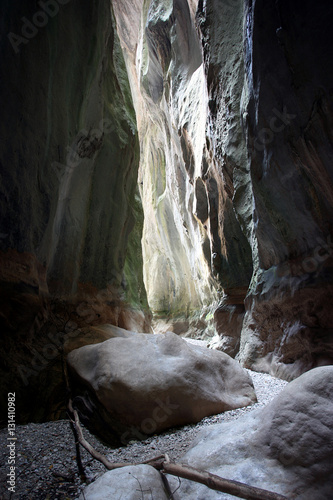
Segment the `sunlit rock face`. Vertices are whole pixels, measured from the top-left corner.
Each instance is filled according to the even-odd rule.
[[[231,175],[234,168],[239,169],[246,152],[245,142],[242,138],[239,111],[243,77],[241,60],[235,76],[231,76],[233,61],[228,69],[214,72],[215,63],[204,54],[196,3],[179,0],[135,5],[136,12],[142,17],[133,20],[128,3],[116,1],[114,7],[118,30],[125,54],[137,116],[141,149],[139,181],[145,216],[143,238],[144,279],[150,307],[156,315],[173,316],[189,315],[215,303],[222,286],[228,293],[245,296],[252,272],[251,248],[243,232],[232,202],[235,191]],[[243,10],[237,9],[237,21],[240,31],[234,30],[234,38],[227,41],[231,49],[238,41],[236,60],[241,52]],[[229,100],[228,122],[224,121],[226,113],[221,103]],[[238,197],[246,196],[237,185]],[[219,104],[222,111],[215,117]],[[238,184],[246,184],[243,179]]]
[[[202,155],[205,143],[205,127],[207,112],[207,94],[202,61],[202,52],[193,17],[186,0],[148,3],[145,7],[140,5],[136,28],[131,29],[132,18],[125,18],[130,6],[125,2],[116,2],[115,11],[119,33],[123,43],[130,75],[138,119],[141,154],[139,181],[145,216],[143,235],[144,278],[149,304],[155,314],[178,316],[201,310],[203,306],[214,301],[214,283],[210,271],[210,245],[207,233],[208,213],[208,197],[205,186],[201,180]]]
[[[146,303],[142,274],[141,238],[143,217],[137,186],[139,146],[134,108],[122,53],[108,1],[88,2],[84,6],[78,1],[67,2],[55,2],[45,11],[35,2],[4,2],[1,28],[3,39],[1,46],[1,107],[2,111],[0,160],[1,164],[0,202],[1,344],[1,377],[8,390],[17,391],[18,415],[23,419],[52,417],[56,401],[64,399],[60,358],[63,335],[80,327],[107,322],[134,330],[150,331],[144,313],[129,311],[126,302],[142,309]]]

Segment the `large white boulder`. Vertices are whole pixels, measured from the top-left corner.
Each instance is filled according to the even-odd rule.
[[[69,371],[76,404],[87,425],[105,440],[111,442],[116,434],[124,444],[134,438],[142,438],[167,428],[197,422],[206,416],[249,405],[256,401],[252,380],[236,361],[224,353],[189,344],[173,333],[169,332],[163,335],[137,334],[128,338],[114,338],[98,344],[85,346],[71,352],[68,356]]]
[[[226,478],[235,480],[285,495],[288,499],[307,500],[325,500],[332,498],[333,486],[333,365],[313,369],[292,382],[264,409],[253,412],[236,421],[209,427],[199,434],[191,449],[186,454],[180,462],[208,471]],[[175,500],[226,500],[234,497],[211,490],[202,485],[182,479],[180,488],[175,494]],[[179,482],[170,476],[169,480],[176,488]]]

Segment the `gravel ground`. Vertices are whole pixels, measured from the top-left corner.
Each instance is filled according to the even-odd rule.
[[[15,493],[10,494],[7,489],[7,482],[9,470],[8,460],[9,452],[7,446],[8,430],[4,429],[0,431],[0,498],[4,500],[10,499],[35,500],[76,499],[87,484],[80,478],[77,468],[75,446],[72,432],[68,421],[63,420],[49,423],[21,425],[16,428],[16,486]],[[120,448],[112,449],[104,445],[84,428],[83,431],[86,438],[96,449],[107,456],[111,462],[140,462],[163,453],[167,453],[172,461],[177,461],[183,456],[202,427],[235,419],[244,414],[264,406],[276,396],[285,386],[287,382],[268,375],[254,372],[248,370],[253,380],[257,396],[259,402],[249,407],[243,408],[222,413],[211,417],[207,417],[197,424],[169,430],[162,434],[153,436],[142,442],[132,441],[126,446]],[[81,449],[82,461],[85,468],[88,483],[94,480],[106,471],[104,466],[93,459],[86,451]],[[203,343],[199,341],[189,341],[193,343]]]

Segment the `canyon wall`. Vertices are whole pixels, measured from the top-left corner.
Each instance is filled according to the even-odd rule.
[[[333,10],[329,1],[316,5],[311,2],[259,1],[211,1],[199,3],[197,18],[202,35],[210,110],[209,124],[215,146],[214,155],[220,166],[220,180],[230,194],[232,209],[251,248],[253,271],[248,288],[238,301],[234,299],[235,279],[227,286],[223,277],[221,282],[226,294],[215,312],[217,335],[210,344],[235,356],[247,367],[290,379],[315,366],[332,363],[332,249],[332,100],[333,70],[331,62],[332,32],[329,25]],[[237,263],[235,275],[245,276],[244,270]],[[224,209],[218,222],[220,229],[225,221]],[[230,232],[225,239],[230,242]]]
[[[61,359],[64,335],[73,335],[79,327],[109,323],[137,331],[150,331],[148,304],[155,318],[167,321],[176,332],[205,336],[213,311],[217,333],[210,344],[238,358],[245,366],[291,379],[313,366],[332,363],[332,126],[331,3],[242,0],[122,0],[86,2],[75,0],[51,0],[35,4],[5,2],[2,29],[0,94],[2,107],[1,134],[0,237],[1,287],[1,375],[8,390],[22,391],[22,420],[53,418],[56,404],[64,399]]]
[[[293,3],[232,0],[213,0],[194,2],[178,1],[136,2],[134,11],[126,1],[114,1],[115,16],[129,74],[138,123],[141,152],[139,180],[145,215],[143,239],[144,273],[149,304],[155,314],[168,317],[191,313],[220,299],[215,314],[216,334],[210,345],[237,357],[245,366],[270,372],[285,378],[293,378],[311,367],[332,362],[331,268],[332,172],[330,161],[332,150],[332,90],[330,4],[314,5],[310,1]]]
[[[0,89],[2,114],[1,127],[0,245],[1,279],[1,378],[8,391],[17,392],[18,414],[22,419],[37,418],[50,418],[56,401],[64,400],[65,391],[62,381],[61,354],[64,334],[75,333],[78,327],[109,322],[132,330],[149,331],[149,319],[142,270],[141,242],[143,215],[137,184],[139,160],[139,145],[135,115],[126,69],[109,2],[81,2],[73,0],[44,2],[44,7],[30,2],[5,2],[1,28],[2,32]]]
[[[257,264],[246,299],[246,314],[241,335],[240,360],[247,366],[273,373],[284,378],[291,378],[310,368],[333,362],[332,267],[332,211],[333,207],[332,164],[332,111],[333,69],[331,61],[333,36],[330,25],[333,9],[331,2],[265,2],[258,0],[245,3],[244,20],[246,39],[245,49],[246,87],[242,104],[242,119],[247,141],[253,196],[253,222],[255,242],[252,246]]]
[[[141,155],[140,159],[139,186],[145,215],[142,241],[145,283],[149,304],[155,316],[172,317],[187,317],[201,312],[205,305],[210,305],[214,300],[215,283],[210,271],[211,259],[210,244],[207,236],[208,202],[204,183],[200,184],[203,150],[205,142],[205,123],[207,111],[207,98],[201,48],[195,28],[193,15],[186,0],[138,3],[135,18],[126,15],[131,11],[131,2],[114,2],[115,15],[129,73],[137,116]]]
[[[217,63],[204,51],[197,16],[197,3],[179,0],[160,2],[137,2],[134,13],[129,2],[113,2],[118,31],[124,52],[136,110],[141,150],[139,184],[145,216],[142,245],[143,249],[144,278],[149,304],[155,317],[170,319],[201,318],[194,331],[202,335],[207,326],[203,312],[216,307],[217,302],[222,294],[228,294],[229,304],[241,307],[252,275],[252,262],[251,247],[241,225],[247,230],[248,206],[240,218],[233,208],[234,194],[240,199],[251,195],[247,190],[243,164],[246,157],[246,146],[242,134],[239,111],[243,81],[242,44],[242,29],[243,11],[239,7],[235,15],[238,27],[225,43],[225,48],[220,65],[230,84],[228,89],[222,89]],[[238,48],[225,69],[224,64],[236,42]],[[224,104],[230,100],[228,122],[224,120]],[[236,187],[233,183],[233,171],[239,172],[239,181]],[[221,126],[223,141],[218,140],[217,131]],[[190,322],[189,333],[196,323]],[[233,70],[235,60],[238,66]]]

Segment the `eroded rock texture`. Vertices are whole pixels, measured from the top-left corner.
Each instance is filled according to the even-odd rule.
[[[149,304],[155,314],[181,316],[200,311],[214,300],[214,282],[210,273],[211,256],[209,239],[207,235],[208,207],[208,194],[201,178],[202,156],[205,143],[205,125],[207,110],[207,94],[202,61],[202,52],[194,21],[194,12],[185,0],[157,2],[153,1],[144,6],[142,1],[137,3],[138,14],[134,18],[127,14],[132,8],[132,2],[114,2],[118,29],[123,46],[132,88],[137,115],[141,152],[139,183],[145,214],[143,242],[144,277]]]
[[[5,384],[22,393],[22,419],[51,417],[64,392],[60,361],[64,335],[91,325],[110,323],[135,331],[149,331],[146,310],[146,290],[151,310],[179,333],[186,324],[189,330],[204,335],[214,308],[217,335],[211,344],[237,357],[244,365],[291,379],[314,366],[332,363],[332,91],[333,71],[331,61],[333,7],[331,2],[252,0],[150,0],[102,0],[84,5],[77,0],[54,0],[46,10],[39,3],[3,2],[0,84],[2,117],[1,128],[0,254],[2,357],[1,373]],[[37,403],[25,406],[26,398]]]
[[[232,9],[221,2],[210,6],[209,16],[200,3],[183,0],[151,2],[144,7],[141,2],[136,2],[134,12],[128,2],[115,1],[115,13],[118,31],[123,47],[137,114],[141,153],[139,180],[145,215],[143,239],[144,278],[150,307],[155,315],[174,318],[200,316],[205,306],[212,306],[223,289],[234,302],[243,301],[252,276],[252,261],[251,248],[247,238],[252,232],[246,225],[251,215],[251,191],[246,161],[246,147],[240,119],[240,102],[244,79],[243,62],[243,10],[241,2]],[[240,206],[238,214],[234,208],[235,198]],[[227,26],[221,27],[226,18]],[[248,204],[241,203],[245,197]]]

